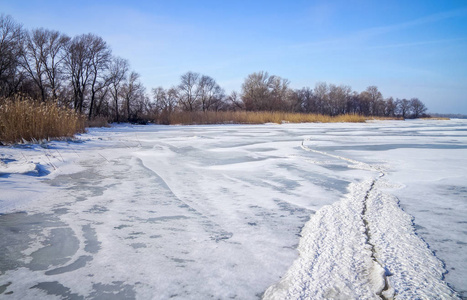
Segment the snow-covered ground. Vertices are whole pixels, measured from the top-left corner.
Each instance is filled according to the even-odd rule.
[[[446,299],[467,296],[467,122],[459,120],[443,121],[381,121],[362,124],[291,124],[195,126],[116,126],[106,129],[93,129],[73,141],[0,148],[0,297],[8,299],[96,299],[108,297],[124,299],[205,299],[210,298],[265,299],[348,299],[411,298]]]

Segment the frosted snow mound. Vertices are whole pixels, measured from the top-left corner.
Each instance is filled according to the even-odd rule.
[[[396,197],[382,192],[378,189],[380,184],[376,181],[375,188],[370,191],[367,201],[367,212],[366,217],[370,225],[369,229],[370,243],[374,245],[376,258],[386,269],[388,284],[395,291],[395,299],[440,299],[457,298],[454,292],[443,280],[443,275],[445,271],[443,263],[434,255],[425,242],[415,233],[411,216],[406,213],[400,208]]]
[[[302,230],[302,236],[298,248],[300,256],[293,264],[284,277],[279,283],[271,287],[265,292],[264,299],[320,299],[324,298],[347,299],[375,299],[378,287],[371,283],[371,273],[374,264],[371,258],[371,247],[366,243],[365,228],[361,215],[363,208],[363,201],[358,201],[364,193],[364,187],[370,184],[365,182],[348,197],[339,202],[321,208],[310,220]]]
[[[2,159],[0,162],[0,176],[4,175],[13,174],[24,174],[39,175],[44,175],[49,173],[44,166],[41,165],[41,164],[28,161],[20,161],[12,159]]]
[[[454,292],[442,279],[445,271],[442,262],[437,259],[422,240],[415,234],[411,217],[399,208],[397,199],[378,190],[378,180],[367,180],[357,184],[352,184],[349,188],[350,192],[344,199],[331,205],[322,207],[303,228],[298,250],[300,255],[286,273],[280,282],[270,287],[264,294],[264,299],[398,299],[437,299],[457,298]]]

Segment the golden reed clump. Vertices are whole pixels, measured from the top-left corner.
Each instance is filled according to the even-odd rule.
[[[276,112],[258,112],[240,111],[232,112],[226,111],[228,112],[175,112],[170,115],[169,123],[174,125],[177,124],[187,125],[196,124],[227,124],[231,123],[236,124],[242,124],[287,123],[320,123],[343,122],[365,122],[366,118],[362,116],[347,114],[349,115],[330,116],[315,114],[294,113]]]
[[[40,102],[24,96],[17,95],[11,98],[0,98],[0,142],[4,144],[26,141],[39,141],[44,139],[70,137],[77,133],[81,133],[85,131],[85,125],[84,118],[72,110],[68,108],[61,107],[54,102]]]

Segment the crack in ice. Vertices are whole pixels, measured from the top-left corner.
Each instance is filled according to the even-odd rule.
[[[303,144],[306,140],[301,143],[302,150],[350,162],[359,169],[379,172],[378,176],[359,183],[354,183],[350,185],[348,194],[340,201],[321,208],[303,228],[298,249],[299,256],[279,282],[266,290],[263,299],[320,299],[324,298],[343,299],[385,299],[430,298],[458,299],[458,295],[443,281],[444,268],[442,263],[429,249],[425,242],[415,234],[411,217],[400,208],[397,198],[383,193],[377,188],[383,184],[380,179],[386,175],[384,168],[341,156],[309,148]]]
[[[366,193],[363,204],[362,219],[365,225],[365,233],[368,245],[370,245],[371,249],[371,257],[374,262],[377,273],[379,273],[377,276],[381,278],[380,286],[383,288],[375,293],[382,298],[383,300],[392,299],[394,295],[393,290],[390,286],[387,277],[391,275],[386,273],[386,269],[382,263],[377,259],[377,255],[376,246],[372,243],[370,223],[368,219],[368,204],[370,193],[374,190],[377,179],[375,179],[371,184],[370,188]],[[382,172],[378,178],[382,178],[385,174]]]

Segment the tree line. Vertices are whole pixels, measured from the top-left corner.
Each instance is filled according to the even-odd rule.
[[[367,116],[398,117],[407,118],[418,118],[426,115],[426,106],[418,98],[402,99],[385,98],[376,86],[370,86],[365,90],[359,93],[352,90],[350,86],[329,84],[322,82],[317,83],[314,88],[306,87],[299,89],[291,89],[288,80],[275,75],[270,75],[266,72],[251,73],[245,80],[240,94],[234,91],[230,95],[226,95],[224,91],[211,77],[192,72],[188,72],[181,76],[179,85],[166,89],[160,87],[153,89],[153,108],[163,123],[176,110],[189,111],[233,111],[237,110],[256,111],[278,111],[300,113],[310,113],[334,116],[348,114],[357,114]]]
[[[9,16],[0,15],[0,96],[9,97],[19,93],[25,94],[43,102],[50,101],[56,101],[61,105],[73,108],[77,112],[87,115],[89,119],[98,116],[103,116],[116,121],[127,120],[137,117],[137,113],[142,113],[148,101],[144,87],[140,81],[140,75],[130,69],[128,60],[113,55],[110,46],[100,37],[91,33],[70,37],[58,31],[41,28],[30,30],[26,30]]]
[[[329,84],[322,82],[316,84],[314,88],[291,89],[289,80],[263,72],[252,73],[245,79],[240,93],[234,91],[228,96],[212,77],[194,72],[187,72],[181,76],[179,84],[167,89],[160,87],[152,89],[149,96],[140,80],[140,74],[131,70],[128,60],[113,55],[110,46],[100,37],[91,33],[70,37],[58,31],[41,28],[27,30],[9,16],[0,15],[0,97],[10,97],[19,93],[28,95],[42,102],[55,101],[61,105],[69,107],[91,119],[98,117],[104,117],[111,121],[136,121],[146,119],[167,124],[171,114],[180,111],[234,111],[238,110],[253,111],[277,111],[321,114],[334,116],[344,114],[358,114],[367,116],[408,117],[418,118],[424,115],[427,109],[418,98],[406,99],[385,98],[376,86],[370,86],[360,93],[352,90],[350,86]]]

